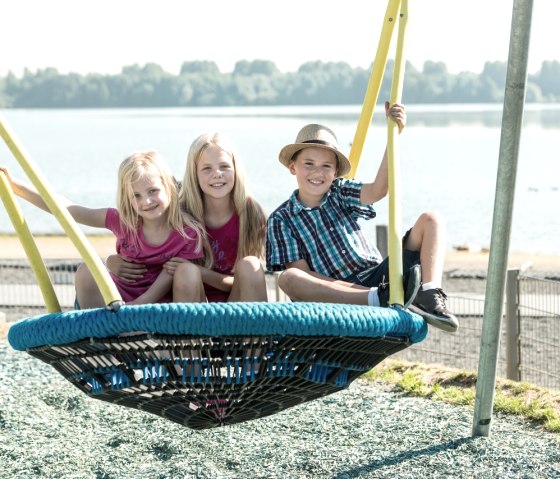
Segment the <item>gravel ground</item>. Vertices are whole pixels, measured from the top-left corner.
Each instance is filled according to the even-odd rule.
[[[560,478],[560,441],[557,435],[541,431],[514,417],[495,415],[491,438],[471,438],[472,410],[402,395],[383,385],[357,381],[346,391],[293,408],[271,417],[213,430],[193,431],[151,415],[89,399],[65,381],[60,375],[43,363],[23,353],[13,351],[3,339],[0,343],[0,478],[94,478],[98,479],[157,478],[283,478],[491,478]]]

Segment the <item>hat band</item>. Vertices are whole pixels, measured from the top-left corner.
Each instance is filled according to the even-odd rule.
[[[322,145],[327,146],[337,151],[338,151],[338,148],[334,145],[326,141],[320,140],[308,140],[306,141],[301,142],[304,143],[309,143],[318,144]]]

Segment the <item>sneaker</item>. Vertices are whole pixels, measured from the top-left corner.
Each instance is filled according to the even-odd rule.
[[[419,292],[421,281],[421,266],[417,264],[408,269],[403,278],[404,296],[404,308],[407,309]],[[380,305],[383,307],[389,307],[389,283],[381,283],[378,287],[378,293]]]
[[[454,332],[459,328],[458,319],[451,312],[447,310],[446,303],[447,297],[444,291],[439,288],[424,291],[420,290],[409,309],[410,311],[421,315],[427,323],[435,327],[448,332]]]

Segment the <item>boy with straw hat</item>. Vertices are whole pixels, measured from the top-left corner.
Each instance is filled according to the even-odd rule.
[[[388,306],[389,286],[384,280],[389,277],[388,258],[382,259],[380,253],[358,224],[357,218],[373,219],[376,215],[373,205],[388,194],[388,171],[386,150],[373,183],[365,183],[341,178],[351,169],[349,159],[339,150],[336,135],[324,125],[310,124],[301,129],[294,144],[287,145],[280,151],[279,160],[297,178],[298,188],[289,199],[277,208],[269,217],[267,229],[267,269],[282,272],[279,279],[280,288],[294,301],[312,301],[379,306]],[[442,330],[454,332],[459,328],[457,318],[447,310],[445,294],[441,288],[445,250],[445,228],[442,217],[434,212],[422,213],[403,239],[404,291],[404,306],[423,316],[428,323]],[[400,132],[407,122],[403,105],[386,103],[386,115],[398,123]]]

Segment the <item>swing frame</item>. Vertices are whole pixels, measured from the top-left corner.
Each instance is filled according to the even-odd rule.
[[[389,238],[391,295],[389,308],[321,303],[179,303],[126,306],[102,262],[67,210],[59,205],[52,191],[6,121],[0,115],[0,134],[84,259],[101,291],[106,307],[63,313],[31,233],[4,176],[0,173],[0,193],[35,273],[49,314],[20,321],[10,328],[8,338],[11,345],[49,364],[90,397],[146,411],[195,429],[201,429],[236,423],[269,415],[301,403],[348,388],[352,381],[387,357],[427,337],[427,325],[421,317],[403,309],[402,260],[397,133],[397,125],[388,119],[389,190],[390,194]],[[351,175],[355,174],[380,87],[395,26],[400,24],[391,96],[391,103],[400,102],[404,72],[404,46],[408,12],[408,0],[389,0],[378,48],[350,156],[352,166]]]

